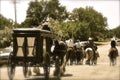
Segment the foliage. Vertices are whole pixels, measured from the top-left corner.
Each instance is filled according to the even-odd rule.
[[[120,25],[114,29],[112,29],[112,37],[115,36],[118,38],[120,38]]]
[[[0,47],[5,47],[9,46],[12,39],[12,35],[11,32],[13,28],[14,24],[13,26],[13,21],[4,17],[5,16],[0,15]]]
[[[29,7],[27,11],[27,15],[25,20],[21,25],[17,24],[17,27],[39,27],[41,28],[43,23],[46,21],[49,21],[49,27],[52,29],[53,33],[54,34],[55,34],[59,37],[63,37],[67,39],[70,38],[83,40],[87,40],[89,38],[87,37],[92,37],[96,40],[103,40],[107,38],[111,38],[111,37],[115,36],[119,38],[120,38],[119,31],[120,33],[120,26],[117,27],[117,28],[110,30],[107,27],[107,18],[105,17],[99,12],[93,9],[93,7],[88,7],[84,8],[80,7],[81,8],[76,8],[71,12],[67,12],[66,7],[61,5],[59,2],[59,0],[36,0],[29,3]],[[11,33],[14,26],[14,22],[11,20],[6,18],[1,15],[0,16],[0,37],[0,45],[9,44],[5,41],[9,42],[12,40]]]
[[[71,38],[83,40],[87,40],[88,37],[92,37],[96,39],[97,40],[101,38],[106,38],[105,34],[107,33],[107,18],[105,17],[100,13],[93,9],[93,7],[79,8],[75,8],[71,13],[67,11],[65,6],[61,6],[58,0],[52,0],[46,1],[44,0],[38,1],[37,0],[33,2],[30,2],[29,7],[27,11],[27,13],[26,20],[20,25],[23,27],[35,27],[41,25],[43,22],[48,21],[49,21],[49,24],[53,31],[53,33],[66,38]]]
[[[77,22],[75,23],[80,26],[77,26],[82,28],[78,31],[81,31],[83,30],[83,26],[84,27],[84,31],[85,31],[90,34],[87,34],[87,36],[88,38],[90,36],[96,39],[98,39],[100,37],[105,37],[103,35],[106,31],[107,22],[107,18],[102,16],[102,14],[96,11],[91,7],[86,7],[85,9],[83,8],[75,8],[71,14],[69,19],[75,21],[73,22]],[[84,35],[80,37],[83,39],[87,39],[83,37],[86,35],[85,33],[79,33],[77,32],[76,36],[77,35]],[[82,25],[84,25],[87,24],[86,27],[85,29],[85,26]],[[81,25],[79,25],[80,22]]]
[[[7,27],[12,28],[13,21],[9,19],[6,18],[0,14],[0,30],[6,29],[4,28]]]
[[[67,16],[67,12],[65,7],[60,5],[59,1],[57,0],[52,0],[46,1],[42,0],[40,1],[30,2],[29,7],[27,11],[27,14],[26,19],[22,24],[22,26],[27,27],[38,26],[49,19],[49,18],[53,18],[52,19],[61,21],[65,20]]]

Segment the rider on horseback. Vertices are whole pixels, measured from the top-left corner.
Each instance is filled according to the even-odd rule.
[[[109,51],[109,54],[108,55],[110,59],[110,67],[112,64],[112,66],[116,65],[117,61],[116,63],[116,58],[119,56],[117,47],[116,46],[116,41],[115,40],[111,40],[111,45],[110,43],[111,47]]]
[[[88,38],[88,43],[84,48],[84,49],[88,48],[88,47],[93,49],[94,53],[96,49],[97,51],[97,47],[94,43],[92,38],[90,38],[92,37]]]
[[[117,49],[116,46],[116,41],[115,40],[111,40],[111,48],[113,48]],[[116,55],[117,56],[119,56],[118,51]],[[107,55],[110,56],[110,55],[111,54]]]
[[[88,43],[84,48],[85,51],[87,48],[91,48],[96,56],[97,57],[99,57],[99,53],[97,51],[97,47],[94,43],[93,38],[89,37],[88,39]],[[90,60],[88,59],[87,61],[86,59],[86,63],[89,64]],[[85,55],[85,57],[86,57],[86,56]]]

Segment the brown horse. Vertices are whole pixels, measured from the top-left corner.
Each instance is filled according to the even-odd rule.
[[[85,55],[87,58],[86,64],[92,65],[96,65],[97,63],[97,59],[99,56],[99,54],[97,50],[94,52],[92,48],[86,48],[85,53]]]
[[[72,63],[75,62],[76,64],[76,55],[77,57],[74,47],[68,47],[67,50],[67,63],[70,59],[70,65],[74,64]]]
[[[66,59],[67,47],[65,43],[66,42],[56,40],[55,42],[55,46],[53,52],[55,59],[55,69],[54,74],[55,76],[59,76],[63,75],[65,71],[66,61]]]
[[[85,53],[86,59],[87,57],[86,64],[87,64],[91,65],[93,62],[94,53],[92,49],[93,48],[87,48],[85,49]]]
[[[84,51],[82,47],[81,48],[77,48],[75,49],[76,57],[77,64],[81,64],[82,66],[84,57]]]
[[[112,66],[116,65],[116,57],[119,56],[118,53],[118,51],[116,47],[116,42],[117,41],[113,40],[111,42],[111,48],[110,48],[108,56],[109,56],[110,60],[110,67],[112,64]]]
[[[113,47],[111,47],[109,51],[109,54],[108,54],[110,61],[110,66],[112,66],[116,65],[117,62],[116,61],[117,55],[118,57],[118,52],[117,48]]]

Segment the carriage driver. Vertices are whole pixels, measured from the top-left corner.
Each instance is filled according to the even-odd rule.
[[[50,56],[51,54],[51,49],[53,42],[53,40],[49,37],[47,38],[46,39],[46,49],[49,54]],[[49,26],[48,27],[48,22],[44,22],[43,25],[42,30],[52,31],[51,30]],[[38,76],[40,74],[40,70],[39,67],[34,67],[33,72],[37,74]]]
[[[51,51],[51,48],[53,44],[53,42],[52,38],[48,37],[46,40],[47,45],[46,43],[47,49],[47,51],[50,55]],[[48,22],[45,22],[43,25],[42,30],[46,30],[52,32],[51,28],[49,27]]]
[[[92,49],[94,53],[94,55],[95,53],[97,57],[99,57],[99,53],[97,51],[97,47],[94,43],[93,38],[89,37],[88,40],[88,44],[84,47],[84,51],[86,48],[92,48]],[[88,60],[85,62],[88,63],[90,61]]]

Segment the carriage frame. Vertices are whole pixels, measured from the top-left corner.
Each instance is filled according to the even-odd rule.
[[[49,39],[52,38],[52,33],[50,31],[37,29],[38,28],[16,28],[18,29],[14,29],[13,32],[12,36],[13,38],[13,50],[10,54],[8,60],[8,67],[7,65],[8,72],[8,76],[10,80],[13,80],[13,78],[15,74],[15,70],[16,66],[21,66],[23,67],[23,71],[24,77],[27,77],[28,67],[37,67],[35,66],[39,67],[42,66],[44,70],[44,73],[45,79],[49,78],[50,66],[50,58],[49,53],[50,47],[48,46],[49,44]]]

